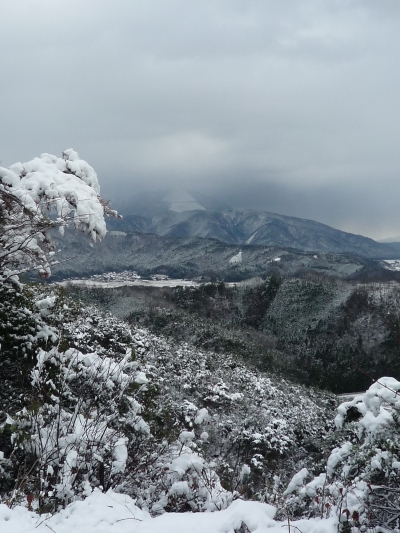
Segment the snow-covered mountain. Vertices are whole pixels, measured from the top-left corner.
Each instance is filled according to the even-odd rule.
[[[204,239],[196,237],[167,237],[151,234],[110,231],[103,241],[93,246],[76,233],[69,233],[62,239],[57,239],[57,246],[62,250],[57,255],[58,264],[52,267],[53,279],[62,279],[72,277],[84,277],[109,271],[135,270],[142,275],[165,274],[173,278],[191,278],[203,276],[208,279],[218,278],[228,281],[238,281],[256,276],[264,276],[278,269],[283,274],[291,275],[300,270],[307,270],[344,277],[351,276],[364,269],[374,267],[375,262],[350,255],[304,252],[276,247],[228,244],[214,239]]]
[[[309,251],[341,253],[351,253],[370,258],[396,258],[400,255],[398,249],[390,244],[380,243],[366,237],[341,231],[315,221],[254,210],[227,210],[219,211],[206,209],[200,203],[196,209],[197,202],[190,195],[178,201],[178,197],[167,195],[168,202],[164,202],[164,209],[148,211],[148,216],[133,214],[125,216],[123,220],[110,221],[110,229],[126,231],[137,231],[172,237],[197,237],[217,239],[226,243],[244,245],[255,245],[287,247]]]

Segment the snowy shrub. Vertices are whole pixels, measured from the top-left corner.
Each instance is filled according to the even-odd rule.
[[[6,466],[12,481],[2,480],[1,495],[14,501],[26,494],[32,494],[39,509],[54,509],[86,494],[94,487],[117,487],[128,464],[132,470],[147,455],[143,451],[149,438],[149,428],[140,414],[142,408],[137,398],[146,386],[147,378],[132,352],[132,336],[124,326],[117,328],[105,319],[99,332],[93,325],[93,314],[90,309],[85,312],[65,296],[62,290],[36,286],[24,287],[14,283],[0,285],[6,299],[0,305],[0,313],[8,313],[7,320],[0,323],[2,404],[0,408],[7,413],[0,426],[0,452],[7,462]],[[101,345],[105,338],[107,348]]]
[[[161,477],[143,491],[138,500],[139,506],[148,508],[155,515],[166,511],[171,512],[186,512],[213,511],[227,508],[236,496],[221,486],[219,477],[215,471],[215,464],[206,462],[193,448],[192,440],[196,437],[193,432],[184,431],[179,435],[179,439],[168,447],[165,454],[160,456],[154,470],[160,473]]]
[[[30,370],[36,362],[37,350],[50,348],[59,341],[58,329],[42,316],[42,310],[36,306],[36,301],[42,298],[35,287],[23,285],[18,282],[0,283],[0,366],[2,397],[1,411],[14,412],[25,406],[26,397],[30,396],[31,383]]]
[[[325,472],[307,484],[301,482],[297,486],[297,495],[288,497],[287,506],[301,514],[320,516],[336,515],[342,525],[342,529],[351,528],[355,531],[363,531],[370,527],[382,532],[400,530],[400,384],[396,379],[384,377],[377,381],[363,394],[355,397],[352,401],[340,404],[335,421],[338,429],[349,427],[351,439],[332,450],[327,462]]]
[[[21,479],[19,485],[28,483],[30,492],[37,496],[39,507],[56,508],[84,495],[88,495],[93,488],[101,486],[105,489],[118,486],[124,473],[128,459],[129,436],[148,436],[148,427],[140,415],[141,406],[128,390],[138,374],[137,363],[131,361],[130,350],[124,357],[116,358],[102,357],[96,353],[84,354],[74,348],[62,352],[54,348],[47,352],[39,349],[36,364],[31,371],[32,394],[36,399],[33,405],[24,408],[6,421],[12,428],[12,442],[17,450],[22,450],[27,462],[26,468],[30,469],[29,480]]]

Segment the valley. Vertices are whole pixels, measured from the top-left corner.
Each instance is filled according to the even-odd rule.
[[[171,281],[171,286],[166,286],[164,282],[153,282],[115,287],[78,282],[64,283],[68,293],[89,304],[93,304],[132,324],[139,324],[148,328],[155,334],[187,342],[199,348],[237,356],[260,369],[278,374],[305,384],[316,386],[338,393],[367,389],[373,379],[389,374],[400,380],[400,345],[397,331],[400,331],[400,291],[397,283],[361,283],[318,277],[272,277],[264,281],[260,279],[237,284],[215,283],[198,283]]]
[[[78,234],[70,233],[57,241],[59,263],[53,266],[53,280],[64,287],[69,294],[131,323],[147,327],[155,334],[192,344],[198,348],[238,356],[259,369],[277,374],[309,386],[316,386],[337,393],[365,390],[378,376],[390,374],[400,380],[400,348],[397,331],[400,327],[400,299],[398,285],[400,278],[396,259],[375,260],[348,253],[306,251],[274,246],[228,244],[215,239],[163,236],[144,233],[129,233],[111,230],[102,242],[93,247]]]

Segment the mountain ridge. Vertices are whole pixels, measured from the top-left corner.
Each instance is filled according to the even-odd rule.
[[[316,221],[269,212],[244,209],[230,209],[222,211],[204,209],[200,210],[180,211],[164,210],[146,217],[135,214],[126,215],[123,220],[113,220],[109,222],[109,229],[130,232],[151,233],[166,237],[198,237],[208,239],[216,239],[228,244],[245,245],[279,246],[293,248],[307,251],[341,253],[352,253],[365,257],[377,259],[399,258],[400,252],[398,247],[385,243],[376,242],[371,238],[342,231]]]
[[[144,276],[156,274],[165,274],[173,278],[189,278],[204,277],[209,280],[216,279],[228,281],[239,281],[253,277],[271,275],[278,270],[283,275],[293,275],[297,272],[306,271],[342,277],[352,276],[366,269],[374,269],[377,262],[351,254],[320,253],[316,254],[295,249],[272,246],[228,244],[216,239],[205,239],[198,237],[167,237],[149,233],[110,231],[102,241],[92,247],[79,233],[67,232],[64,238],[54,237],[61,250],[57,256],[59,263],[52,266],[53,280],[75,277],[87,277],[91,275],[111,271],[133,270]]]

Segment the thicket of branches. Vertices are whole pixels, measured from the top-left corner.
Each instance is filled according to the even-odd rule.
[[[375,382],[366,392],[339,406],[335,421],[338,429],[348,425],[350,438],[332,450],[327,462],[325,471],[306,484],[308,473],[305,469],[295,475],[285,495],[287,500],[282,506],[294,516],[302,516],[337,517],[340,531],[346,532],[357,531],[396,532],[400,529],[400,382],[392,378],[385,377]]]

